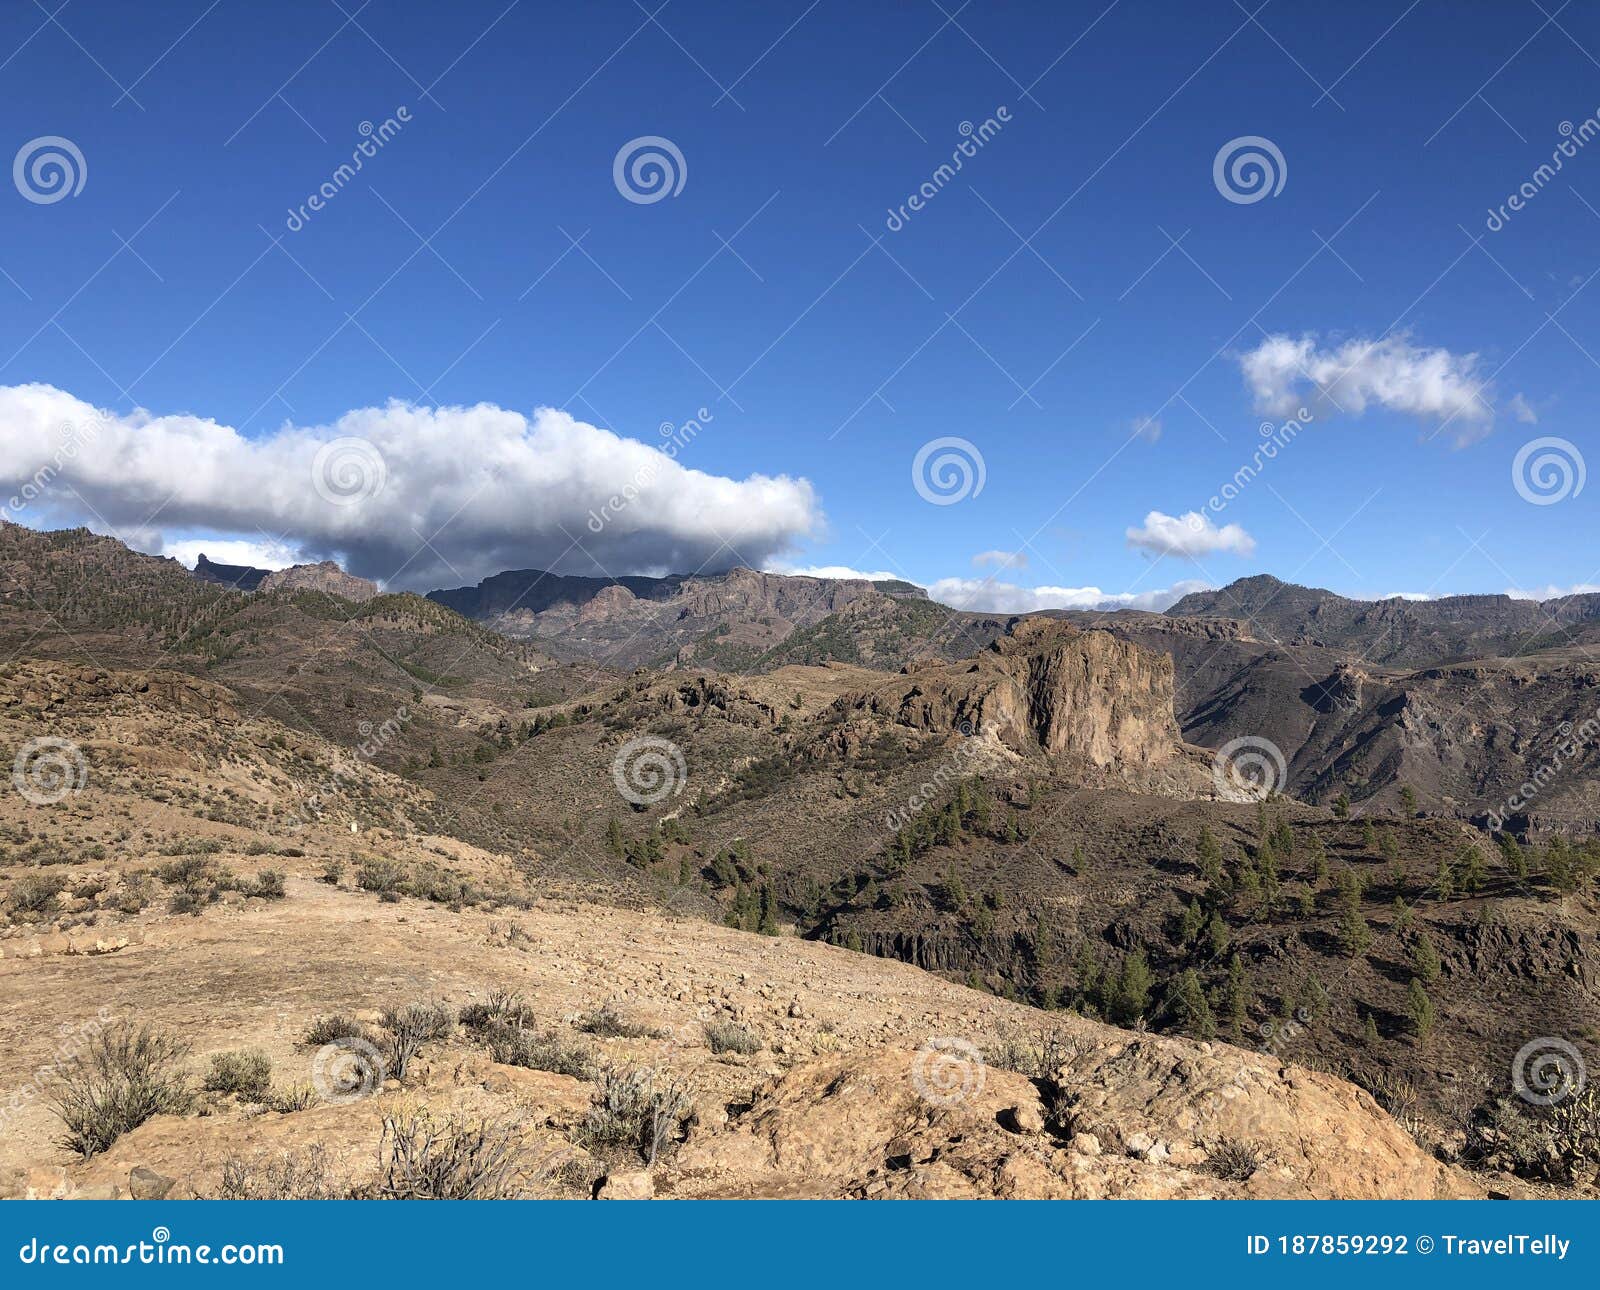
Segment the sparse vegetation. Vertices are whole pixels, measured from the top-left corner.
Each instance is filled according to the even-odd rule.
[[[683,1123],[693,1108],[688,1086],[649,1068],[611,1068],[604,1069],[597,1079],[591,1107],[577,1134],[582,1144],[590,1148],[625,1147],[634,1150],[645,1163],[653,1166],[661,1154],[678,1140]]]
[[[206,1091],[237,1095],[242,1101],[267,1102],[271,1086],[271,1064],[266,1054],[257,1049],[217,1053],[212,1057],[211,1066],[203,1085]]]
[[[753,1030],[730,1020],[716,1020],[704,1023],[703,1029],[708,1046],[714,1054],[734,1053],[741,1055],[752,1055],[760,1051],[764,1042]]]
[[[187,1044],[150,1027],[121,1022],[91,1036],[84,1047],[64,1064],[50,1106],[65,1128],[60,1144],[87,1159],[110,1146],[118,1137],[159,1114],[183,1114],[191,1108],[193,1098],[181,1066],[189,1051]]]
[[[519,1130],[512,1121],[491,1119],[473,1120],[455,1116],[440,1119],[424,1109],[408,1114],[384,1117],[378,1176],[363,1194],[374,1199],[419,1200],[478,1200],[511,1199],[523,1194],[529,1182],[528,1154],[521,1143]]]

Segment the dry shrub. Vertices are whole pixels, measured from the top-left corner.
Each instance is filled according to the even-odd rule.
[[[82,1050],[66,1062],[51,1100],[51,1108],[66,1128],[60,1144],[87,1159],[111,1145],[118,1137],[159,1114],[185,1114],[194,1101],[181,1065],[189,1050],[188,1044],[143,1025],[136,1029],[125,1020],[93,1036]]]
[[[704,1023],[703,1030],[708,1045],[714,1054],[732,1053],[752,1055],[760,1051],[764,1042],[752,1029],[729,1020],[717,1020]]]
[[[232,1156],[223,1162],[219,1198],[227,1200],[323,1200],[339,1198],[345,1193],[332,1181],[329,1158],[322,1144],[313,1144],[302,1151],[260,1152],[248,1157]]]
[[[513,1199],[526,1192],[533,1173],[516,1124],[509,1120],[468,1120],[458,1115],[439,1120],[423,1109],[408,1114],[384,1117],[377,1176],[363,1194],[373,1199],[469,1200],[474,1199]]]
[[[455,1012],[435,1001],[423,1001],[386,1009],[382,1015],[382,1026],[388,1033],[387,1055],[389,1069],[395,1079],[403,1079],[411,1062],[426,1042],[448,1037],[455,1029]]]
[[[589,1112],[577,1133],[584,1146],[628,1147],[637,1151],[641,1159],[653,1167],[661,1153],[679,1140],[683,1124],[693,1109],[688,1085],[647,1068],[606,1068],[598,1077]]]

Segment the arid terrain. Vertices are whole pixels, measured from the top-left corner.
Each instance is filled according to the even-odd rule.
[[[81,530],[50,533],[0,526],[0,743],[15,769],[0,809],[0,1195],[1380,1197],[1594,1194],[1600,1165],[1600,1101],[1583,1080],[1600,1044],[1600,804],[1590,772],[1600,673],[1584,654],[1600,598],[1359,603],[1261,578],[1179,602],[1168,614],[987,616],[946,609],[907,584],[755,574],[608,581],[519,572],[427,598],[389,594],[328,564],[272,573],[207,563],[196,573]]]

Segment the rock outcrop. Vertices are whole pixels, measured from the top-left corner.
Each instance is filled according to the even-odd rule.
[[[1102,631],[1083,631],[1054,619],[1022,619],[975,659],[953,664],[924,662],[882,685],[841,698],[835,706],[843,712],[871,712],[917,729],[992,735],[1016,752],[1040,751],[1101,767],[1142,768],[1161,766],[1176,757],[1182,740],[1173,713],[1173,660]]]
[[[354,602],[363,602],[379,594],[377,583],[347,573],[335,562],[330,560],[312,564],[297,565],[266,574],[260,581],[257,589],[263,592],[282,590],[307,590],[323,592]]]

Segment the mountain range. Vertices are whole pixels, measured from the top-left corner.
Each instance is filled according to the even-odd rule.
[[[1588,772],[1600,675],[1584,655],[1590,597],[1554,602],[1531,651],[1517,646],[1537,607],[1488,596],[1370,605],[1259,578],[1179,602],[1167,613],[988,615],[947,609],[910,585],[754,573],[590,581],[525,570],[433,595],[387,594],[324,564],[253,579],[208,561],[196,572],[81,529],[49,533],[3,524],[0,546],[0,733],[19,766],[0,814],[1,975],[25,1007],[60,1011],[64,980],[224,1045],[270,1048],[276,1062],[304,1062],[284,1019],[354,1007],[375,1044],[394,1039],[384,1000],[442,991],[464,1011],[517,981],[583,1004],[581,1025],[520,1003],[487,1062],[474,1030],[453,1031],[392,1093],[454,1106],[486,1089],[525,1099],[580,1165],[573,1187],[622,1187],[620,1162],[579,1132],[595,1071],[569,1051],[603,1033],[716,1095],[672,1132],[682,1152],[648,1183],[684,1194],[778,1194],[785,1143],[856,1131],[860,1108],[828,1110],[851,1079],[891,1079],[887,1042],[971,1032],[999,1087],[1018,1069],[1052,1097],[1031,1148],[1045,1172],[1001,1185],[1005,1141],[972,1123],[926,1149],[962,1161],[956,1194],[1201,1194],[1220,1135],[1267,1134],[1283,1114],[1276,1071],[1342,1106],[1331,1137],[1397,1143],[1378,1175],[1320,1156],[1281,1189],[1255,1168],[1257,1194],[1438,1194],[1586,1184],[1581,1165],[1518,1154],[1548,1126],[1506,1104],[1511,1059],[1539,1034],[1587,1047],[1600,998],[1597,807]],[[1142,1057],[1210,1087],[1227,1083],[1234,1054],[1265,1081],[1238,1122],[1181,1095],[1143,1146]],[[864,1194],[906,1154],[891,1132],[816,1194]],[[163,1161],[195,1121],[157,1119],[129,1134],[116,1167]],[[38,1106],[0,1150],[0,1172],[49,1153],[50,1120]],[[250,1143],[252,1112],[214,1097],[206,1131],[221,1156]],[[360,1147],[358,1117],[327,1107],[287,1114]],[[1112,1052],[1100,1112],[1066,1096],[1099,1062]],[[1028,1098],[1010,1091],[999,1122],[1033,1124]],[[977,1034],[1003,1017],[1055,1037]],[[598,952],[574,929],[588,921],[618,943]],[[755,1049],[707,1051],[712,1031]],[[98,1187],[106,1176],[84,1165],[67,1182]],[[1259,1148],[1301,1157],[1281,1134]]]

